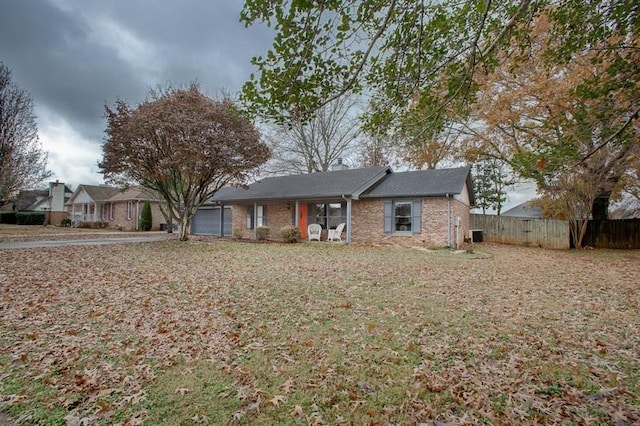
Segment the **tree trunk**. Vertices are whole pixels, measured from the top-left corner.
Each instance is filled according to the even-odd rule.
[[[188,228],[188,221],[186,217],[182,217],[179,221],[179,240],[182,241],[186,241],[188,238],[187,232]]]
[[[595,198],[592,205],[592,216],[594,220],[608,220],[609,199],[609,195],[603,195]]]
[[[192,218],[196,212],[190,212],[186,208],[178,218],[179,224],[179,240],[184,241],[188,240],[188,232]]]

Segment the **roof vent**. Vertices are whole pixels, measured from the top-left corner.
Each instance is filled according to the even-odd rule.
[[[336,164],[333,165],[332,168],[333,171],[347,170],[349,168],[345,163],[344,165],[343,160],[342,158],[338,158]]]

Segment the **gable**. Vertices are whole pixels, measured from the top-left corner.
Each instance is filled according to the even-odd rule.
[[[76,204],[89,203],[93,203],[94,201],[84,188],[80,187],[74,195],[70,200],[70,202]]]

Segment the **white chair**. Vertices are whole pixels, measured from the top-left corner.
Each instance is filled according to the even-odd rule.
[[[337,241],[342,242],[341,235],[345,226],[345,223],[341,223],[334,229],[330,229],[328,230],[328,234],[327,241]]]
[[[308,239],[310,241],[315,240],[320,241],[320,238],[322,229],[321,225],[317,224],[310,224],[307,229]]]

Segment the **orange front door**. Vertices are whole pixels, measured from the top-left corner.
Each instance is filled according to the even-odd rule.
[[[298,209],[298,224],[300,231],[300,235],[302,239],[306,239],[307,237],[307,205],[305,204],[299,204]]]

